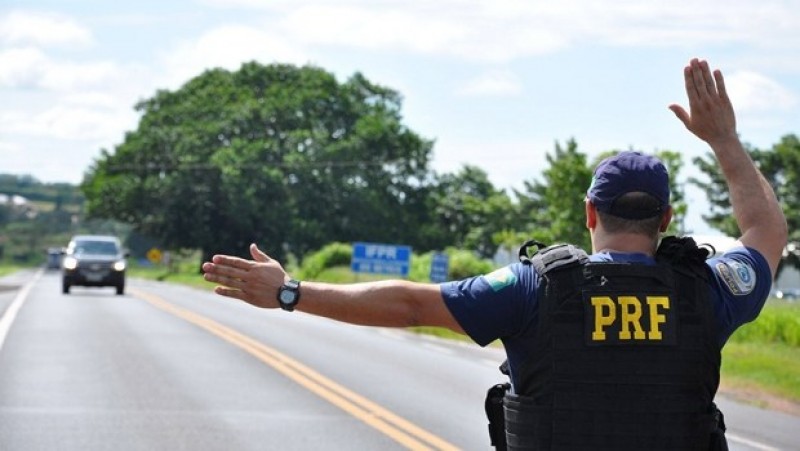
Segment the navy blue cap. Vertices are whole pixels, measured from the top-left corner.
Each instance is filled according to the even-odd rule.
[[[670,197],[669,178],[667,169],[658,158],[633,151],[625,151],[604,160],[595,169],[592,182],[587,192],[587,197],[598,210],[607,213],[627,219],[643,219],[653,217],[662,213],[668,209]],[[633,210],[629,209],[614,208],[615,201],[621,196],[633,192],[641,192],[649,194],[658,202],[653,208]]]

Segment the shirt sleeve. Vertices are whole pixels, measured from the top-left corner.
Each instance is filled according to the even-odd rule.
[[[756,250],[748,247],[737,247],[725,253],[720,257],[710,259],[707,263],[713,275],[712,288],[714,295],[714,311],[718,329],[718,339],[721,347],[738,327],[757,318],[769,294],[772,283],[772,275],[766,259]]]
[[[446,305],[465,332],[479,345],[485,346],[498,339],[515,335],[523,326],[523,319],[531,317],[524,314],[534,309],[536,274],[530,267],[517,263],[499,269],[488,274],[462,280],[441,284],[441,292]]]

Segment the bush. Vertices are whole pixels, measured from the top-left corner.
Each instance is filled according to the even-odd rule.
[[[350,266],[352,255],[352,245],[345,243],[335,242],[327,245],[318,251],[307,256],[303,260],[298,272],[297,276],[302,279],[316,279],[324,270],[338,266]]]
[[[495,269],[493,263],[489,260],[481,258],[471,251],[449,248],[444,252],[449,256],[448,280],[456,280],[488,273]],[[409,279],[415,281],[428,282],[430,279],[430,273],[433,255],[433,251],[419,255],[414,255],[412,258]]]
[[[480,275],[488,273],[496,269],[494,265],[490,260],[481,258],[471,251],[448,248],[447,253],[450,257],[449,272],[449,279],[454,280]]]

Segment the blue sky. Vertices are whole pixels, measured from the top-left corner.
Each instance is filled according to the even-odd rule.
[[[724,72],[744,142],[766,149],[788,133],[800,133],[800,3],[794,0],[697,0],[649,1],[627,0],[493,1],[459,0],[421,1],[195,0],[112,2],[97,0],[2,0],[0,16],[0,172],[32,175],[41,181],[78,183],[102,148],[112,149],[139,121],[133,104],[154,94],[156,89],[173,89],[210,66],[235,70],[246,60],[318,65],[344,79],[358,70],[372,81],[402,92],[404,123],[424,137],[435,140],[433,169],[452,173],[466,163],[483,167],[498,188],[521,187],[522,181],[537,178],[555,144],[574,137],[581,151],[592,156],[609,149],[674,150],[684,154],[685,166],[679,180],[698,175],[690,159],[706,152],[708,147],[685,131],[666,106],[676,103],[686,104],[681,70],[691,57],[702,57]],[[700,218],[706,207],[702,193],[689,188],[689,226],[698,232],[708,231]]]

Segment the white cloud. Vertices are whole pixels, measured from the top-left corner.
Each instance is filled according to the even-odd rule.
[[[2,51],[0,53],[0,86],[15,88],[34,88],[40,85],[41,75],[46,72],[45,68],[48,64],[48,59],[41,51],[35,48],[18,48]]]
[[[66,104],[111,109],[119,108],[119,96],[110,92],[88,91],[77,91],[64,96],[62,99]]]
[[[562,0],[558,2],[532,2],[524,0],[496,0],[488,3],[471,0],[442,0],[437,2],[345,0],[335,3],[317,0],[270,1],[252,0],[206,0],[207,4],[221,8],[252,9],[267,15],[267,20],[277,23],[284,35],[305,43],[437,55],[482,62],[506,62],[530,56],[552,53],[561,49],[585,43],[632,46],[723,45],[740,42],[770,48],[800,45],[800,34],[795,32],[800,13],[788,0],[766,0],[746,2],[675,0],[671,2],[642,2],[638,0],[612,0],[589,2],[582,0]]]
[[[215,28],[194,41],[183,41],[161,56],[166,72],[167,83],[171,89],[208,69],[219,67],[231,70],[237,70],[242,63],[255,60],[264,63],[271,63],[277,61],[284,63],[305,64],[307,61],[302,50],[293,46],[277,35],[247,26],[228,25]]]
[[[467,30],[455,21],[445,20],[418,14],[415,10],[372,9],[361,7],[321,6],[315,5],[294,10],[280,22],[282,27],[299,39],[314,43],[333,44],[371,48],[399,48],[424,53],[441,52],[467,34]]]
[[[754,72],[742,71],[726,77],[726,87],[732,102],[738,112],[760,112],[773,110],[787,110],[799,104],[797,95],[773,80],[763,75]]]
[[[94,140],[110,142],[119,139],[119,131],[130,125],[135,118],[135,114],[131,111],[101,109],[63,103],[59,104],[40,112],[0,112],[0,128],[8,135],[24,135],[53,138],[61,140]]]
[[[469,96],[482,96],[486,95],[491,96],[516,94],[522,91],[521,83],[518,77],[510,71],[492,71],[484,74],[464,84],[457,89],[457,94]]]
[[[0,154],[8,155],[8,154],[20,152],[21,148],[20,144],[16,142],[8,142],[0,141]]]
[[[15,88],[35,89],[39,88],[60,91],[64,91],[97,84],[117,75],[118,70],[114,63],[104,61],[83,63],[57,61],[49,57],[37,48],[28,47],[24,48],[13,48],[0,52],[0,86]]]
[[[49,46],[53,45],[62,46],[88,45],[92,43],[92,36],[89,30],[68,17],[52,14],[22,11],[14,11],[0,17],[0,43],[15,45],[38,45]]]

